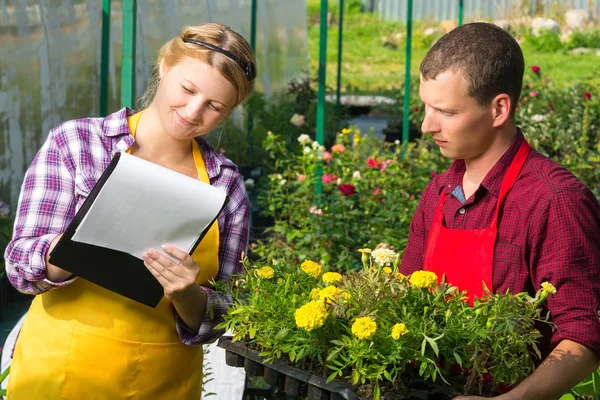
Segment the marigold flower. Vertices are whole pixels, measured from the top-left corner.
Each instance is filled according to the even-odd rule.
[[[347,135],[345,134],[349,134],[353,131],[352,130],[347,128],[343,128],[341,132],[342,134]]]
[[[416,271],[411,274],[410,279],[410,283],[416,287],[427,288],[433,287],[437,285],[438,281],[438,277],[434,272],[428,271]]]
[[[358,253],[359,252],[362,254],[367,254],[372,253],[372,250],[367,248],[361,248],[363,249],[358,249]]]
[[[542,291],[547,294],[556,294],[557,291],[555,287],[550,283],[546,281],[541,284],[542,288]]]
[[[359,143],[361,139],[360,132],[355,132],[353,137],[355,145]]]
[[[403,282],[408,282],[408,278],[403,274],[398,272],[394,274],[394,277],[399,280]]]
[[[320,291],[319,294],[319,300],[335,301],[338,297],[344,293],[344,291],[332,285],[330,285]]]
[[[266,266],[256,270],[256,274],[261,278],[268,279],[270,279],[274,277],[274,269],[268,266]]]
[[[387,275],[391,275],[392,273],[392,269],[389,267],[384,267],[382,270],[383,273]]]
[[[297,309],[294,314],[296,325],[301,328],[309,332],[315,329],[322,327],[326,320],[329,314],[325,304],[321,301],[312,301]]]
[[[313,261],[309,260],[305,260],[301,265],[301,269],[306,273],[314,278],[318,278],[321,274],[322,273],[322,269],[321,265]]]
[[[361,317],[356,319],[351,328],[352,333],[359,339],[367,339],[374,335],[377,329],[377,324],[372,318],[367,316],[368,317]]]
[[[324,274],[323,274],[322,278],[325,283],[336,283],[341,281],[342,279],[342,275],[336,272],[328,272]]]
[[[310,297],[314,300],[318,300],[320,296],[320,289],[316,288],[313,288],[310,293]]]
[[[391,335],[393,339],[397,340],[402,336],[409,332],[409,331],[404,323],[396,323],[392,328],[392,330]]]
[[[377,265],[382,266],[388,266],[392,264],[397,259],[397,254],[393,250],[385,248],[380,248],[372,251],[371,255]]]

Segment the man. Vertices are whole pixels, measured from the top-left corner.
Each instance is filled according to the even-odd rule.
[[[600,206],[591,192],[567,170],[531,149],[515,123],[515,107],[521,92],[524,67],[523,55],[517,42],[506,32],[492,24],[474,23],[462,26],[445,35],[432,47],[421,64],[420,96],[427,110],[421,131],[431,135],[444,156],[454,161],[446,172],[435,177],[425,190],[412,221],[408,242],[399,271],[406,274],[423,269],[446,275],[446,281],[467,291],[471,298],[483,296],[482,281],[494,292],[534,292],[547,280],[558,290],[546,303],[556,330],[545,332],[540,348],[545,359],[530,376],[499,399],[555,399],[597,369],[600,363]]]

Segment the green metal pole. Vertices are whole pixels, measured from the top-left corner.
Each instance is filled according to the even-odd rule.
[[[252,0],[251,7],[251,16],[250,39],[250,44],[256,59],[256,38],[257,16],[257,0]],[[251,149],[252,136],[250,134],[253,128],[254,122],[253,115],[252,111],[249,111],[248,118],[248,138],[250,146]]]
[[[339,5],[340,9],[339,14],[339,22],[338,45],[338,55],[337,74],[336,97],[336,111],[337,121],[339,122],[341,114],[341,78],[342,60],[343,38],[343,27],[344,5],[344,0],[339,0]]]
[[[317,113],[316,126],[316,140],[320,145],[324,145],[325,119],[325,100],[326,78],[326,65],[327,43],[327,28],[328,0],[321,0],[320,15],[320,28],[319,51],[318,85]],[[322,194],[322,182],[321,178],[322,174],[322,167],[317,167],[315,190],[317,195]]]
[[[123,28],[122,59],[121,84],[121,105],[126,106],[133,109],[135,105],[135,57],[137,2],[137,0],[123,0]]]
[[[257,15],[257,0],[252,0],[251,7],[251,21],[250,42],[251,46],[254,53],[256,53],[256,37]]]
[[[458,20],[458,26],[462,26],[463,25],[464,11],[464,0],[459,0]]]
[[[108,86],[109,74],[110,30],[111,0],[103,0],[102,7],[102,34],[101,53],[100,100],[100,116],[105,117],[108,112]]]
[[[405,72],[404,99],[403,106],[402,143],[408,143],[409,139],[409,133],[410,93],[410,81],[411,77],[410,73],[411,61],[412,37],[412,17],[413,1],[409,0],[407,2],[407,27],[406,50]]]

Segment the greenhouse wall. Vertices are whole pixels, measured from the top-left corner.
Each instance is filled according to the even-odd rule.
[[[62,122],[71,119],[99,115],[102,20],[102,0],[1,0],[0,5],[0,200],[15,205],[25,171],[51,129]],[[181,26],[217,22],[229,25],[250,40],[251,16],[251,0],[137,0],[136,94],[140,97],[146,86],[160,45],[180,32]],[[257,89],[268,96],[283,88],[285,84],[308,70],[308,52],[306,18],[306,5],[304,0],[259,0],[257,14]],[[120,91],[122,32],[122,1],[111,2],[111,17],[108,113],[120,109]]]

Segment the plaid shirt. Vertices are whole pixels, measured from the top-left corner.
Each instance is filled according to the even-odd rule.
[[[499,221],[493,264],[493,292],[504,292],[508,289],[513,293],[526,291],[532,294],[541,287],[542,282],[547,281],[556,287],[557,293],[548,297],[547,306],[556,329],[552,334],[546,326],[541,326],[546,339],[540,343],[540,349],[546,356],[561,340],[569,339],[581,344],[600,354],[600,207],[592,192],[567,170],[537,152],[532,150],[504,204]],[[455,196],[450,196],[461,183],[466,168],[463,160],[455,160],[445,173],[436,176],[425,190],[412,221],[408,242],[400,268],[401,273],[408,274],[422,268],[429,231],[442,189],[448,194],[443,210],[446,227],[450,229],[476,229],[489,228],[496,206],[502,180],[524,138],[520,130],[517,138],[487,175],[473,196],[463,203]]]
[[[46,141],[32,162],[25,176],[18,204],[13,237],[5,252],[7,277],[16,288],[23,293],[39,294],[71,283],[75,278],[57,283],[47,280],[45,258],[52,240],[64,232],[115,153],[125,151],[134,143],[126,119],[135,112],[126,108],[104,118],[89,118],[65,122],[51,131]],[[216,280],[230,281],[232,275],[242,273],[241,254],[246,251],[248,242],[249,202],[243,179],[234,163],[216,152],[204,139],[198,138],[211,185],[225,189],[230,200],[218,218],[220,239],[219,254],[219,270]],[[206,315],[199,331],[192,331],[175,312],[176,329],[183,343],[191,345],[202,344],[216,339],[222,332],[213,329],[221,320],[231,298],[216,293],[209,288],[203,287],[207,295]]]

